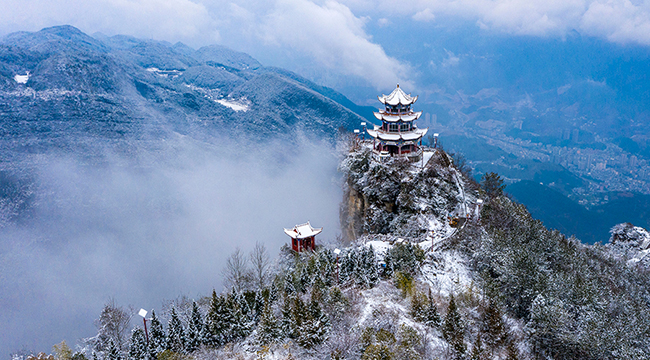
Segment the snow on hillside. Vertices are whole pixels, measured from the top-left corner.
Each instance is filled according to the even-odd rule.
[[[15,75],[14,77],[14,81],[17,83],[22,84],[26,84],[29,79],[30,75],[28,71],[26,75]]]
[[[241,111],[245,112],[250,109],[248,108],[251,106],[247,103],[245,98],[242,98],[238,100],[222,99],[214,100],[218,103],[222,105],[230,108],[234,110],[235,111]]]

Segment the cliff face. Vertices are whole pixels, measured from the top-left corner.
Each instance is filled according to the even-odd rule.
[[[394,233],[399,235],[421,240],[431,231],[447,231],[447,217],[465,216],[469,205],[477,194],[467,194],[464,190],[465,184],[456,169],[450,166],[449,158],[444,152],[432,151],[427,154],[425,167],[420,163],[411,163],[397,159],[390,159],[382,163],[374,161],[368,148],[362,146],[350,151],[349,155],[343,161],[340,167],[346,179],[343,200],[341,208],[341,224],[345,239],[349,241],[357,238],[364,234],[381,234]]]
[[[356,190],[346,185],[344,192],[343,200],[341,204],[340,215],[341,227],[343,235],[345,241],[349,242],[350,240],[358,238],[363,232],[363,224],[365,216],[365,208],[366,200],[363,195]]]

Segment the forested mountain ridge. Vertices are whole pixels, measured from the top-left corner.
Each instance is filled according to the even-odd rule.
[[[223,293],[196,299],[180,298],[167,303],[162,313],[151,316],[148,347],[143,330],[137,325],[129,335],[126,326],[116,333],[115,318],[129,324],[130,310],[108,303],[98,321],[98,335],[85,341],[75,356],[70,350],[67,358],[132,359],[258,359],[548,359],[645,359],[650,353],[650,317],[647,312],[650,280],[647,258],[650,237],[647,231],[625,223],[613,229],[610,245],[586,245],[547,228],[531,217],[527,210],[504,195],[501,179],[493,173],[479,185],[460,172],[447,154],[440,150],[433,152],[424,166],[393,160],[378,164],[368,149],[352,140],[353,146],[340,165],[346,179],[342,224],[354,228],[357,236],[338,255],[331,244],[322,245],[314,252],[296,253],[284,246],[276,263],[270,263],[265,247],[260,243],[249,255],[237,250],[228,260],[224,273],[229,288]],[[469,215],[460,227],[451,226],[448,216]],[[484,202],[477,212],[478,199]]]
[[[0,131],[3,141],[0,150],[16,156],[63,148],[71,148],[82,153],[92,152],[101,146],[124,151],[141,147],[155,147],[161,141],[185,135],[206,142],[225,135],[261,140],[280,136],[291,137],[302,131],[319,137],[334,138],[339,127],[352,128],[364,120],[346,107],[354,104],[331,89],[324,88],[285,70],[264,67],[249,55],[218,46],[210,46],[195,50],[184,45],[137,39],[120,35],[109,37],[99,35],[93,38],[70,26],[56,26],[33,33],[23,32],[11,34],[0,40]]]

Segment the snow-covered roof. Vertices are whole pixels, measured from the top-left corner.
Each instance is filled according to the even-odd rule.
[[[382,94],[382,96],[378,98],[381,103],[387,105],[395,106],[399,104],[404,105],[411,105],[417,100],[418,96],[412,97],[409,93],[409,95],[402,91],[398,83],[396,89],[387,96]]]
[[[372,130],[370,129],[366,129],[369,135],[374,138],[378,138],[382,140],[391,141],[397,141],[401,139],[405,141],[417,140],[424,136],[428,132],[428,128],[423,129],[415,129],[411,131],[405,132],[393,133],[381,131],[376,129]]]
[[[389,114],[382,110],[378,112],[373,112],[374,116],[379,120],[390,122],[405,121],[411,121],[416,120],[422,115],[422,111],[418,112],[412,112],[405,114]]]
[[[323,228],[313,228],[308,220],[308,222],[300,225],[295,225],[293,229],[284,229],[285,233],[292,238],[297,239],[302,239],[317,235],[321,232]]]

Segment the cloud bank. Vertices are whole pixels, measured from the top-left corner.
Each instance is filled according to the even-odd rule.
[[[248,52],[262,60],[274,59],[279,63],[271,64],[282,66],[289,63],[292,57],[305,58],[310,63],[341,75],[361,78],[377,89],[389,88],[401,81],[408,81],[409,71],[408,66],[387,55],[380,45],[374,43],[364,29],[366,19],[354,15],[346,5],[335,1],[319,3],[306,0],[278,0],[270,2],[254,1],[209,1],[171,0],[163,2],[152,0],[55,1],[35,0],[26,1],[8,0],[0,4],[0,34],[21,30],[36,31],[48,26],[67,24],[75,26],[88,33],[102,32],[107,35],[122,34],[173,42],[181,41],[192,46],[199,46],[218,43]]]
[[[616,43],[650,45],[650,1],[608,0],[455,0],[423,0],[406,3],[382,0],[378,4],[374,2],[354,0],[344,1],[353,11],[382,14],[389,13],[412,17],[415,21],[432,21],[445,17],[460,18],[476,22],[483,29],[494,30],[516,35],[547,36],[563,36],[574,30],[588,36],[603,38]]]
[[[114,298],[118,304],[160,310],[162,301],[184,295],[194,298],[221,289],[221,273],[226,259],[237,246],[247,252],[258,240],[265,244],[272,257],[288,239],[281,229],[310,220],[314,226],[325,227],[317,239],[321,244],[335,239],[339,233],[338,210],[342,194],[336,170],[337,159],[329,145],[305,144],[289,155],[282,144],[265,143],[264,147],[242,146],[223,140],[217,149],[188,141],[168,145],[169,149],[161,154],[143,153],[135,165],[133,159],[115,158],[100,164],[89,164],[73,157],[45,156],[34,177],[36,183],[31,212],[21,221],[0,224],[0,352],[5,359],[12,352],[24,348],[31,351],[50,351],[52,345],[65,340],[72,346],[80,338],[96,335],[94,321],[109,298]],[[238,157],[220,149],[238,149]]]
[[[70,24],[88,33],[101,32],[108,35],[123,34],[172,42],[181,41],[195,47],[217,43],[250,53],[266,64],[299,69],[305,74],[329,73],[339,81],[346,78],[361,79],[377,90],[390,90],[398,81],[408,86],[416,75],[406,62],[388,54],[378,40],[374,40],[366,25],[371,19],[381,27],[404,26],[404,21],[391,21],[399,18],[417,23],[434,23],[443,19],[456,19],[473,22],[483,29],[516,35],[563,37],[573,29],[585,35],[599,37],[616,43],[650,45],[650,1],[603,0],[422,0],[411,2],[352,0],[275,0],[271,1],[215,0],[171,0],[163,2],[152,0],[107,0],[85,1],[8,0],[0,3],[0,34],[21,30],[36,31],[47,26]]]

